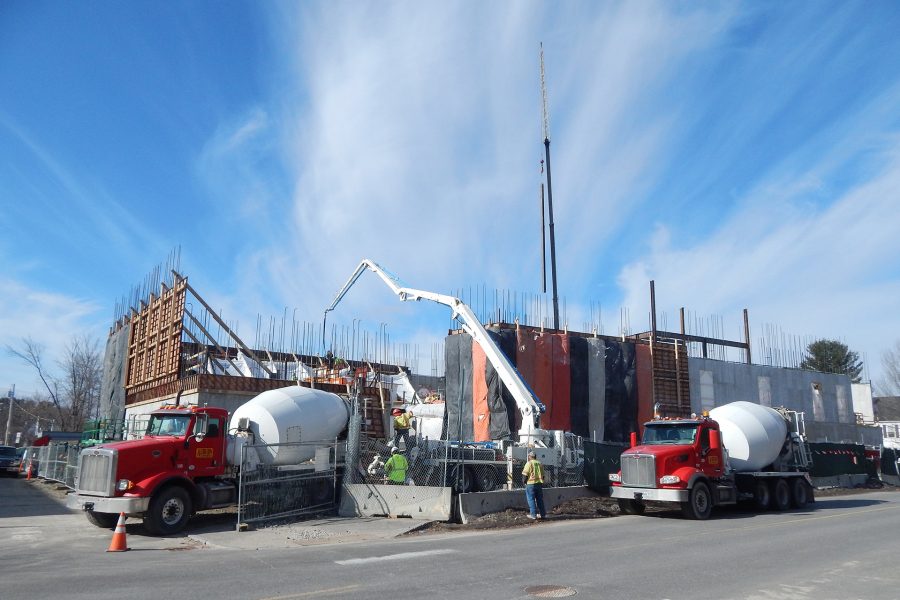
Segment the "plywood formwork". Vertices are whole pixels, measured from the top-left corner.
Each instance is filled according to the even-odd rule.
[[[653,391],[653,397],[654,403],[659,405],[660,414],[665,416],[678,417],[688,417],[691,413],[690,390],[690,381],[686,343],[682,340],[657,340],[651,346]]]
[[[126,404],[134,394],[169,383],[177,381],[179,375],[186,289],[186,280],[177,280],[172,288],[163,287],[159,296],[150,296],[148,303],[141,302],[141,311],[132,311],[127,357],[127,368],[125,382]]]

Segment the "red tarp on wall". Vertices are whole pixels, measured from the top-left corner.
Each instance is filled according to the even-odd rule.
[[[534,332],[527,332],[520,330],[518,336],[517,359],[517,368],[522,376],[532,389],[539,400],[545,404],[546,410],[541,419],[541,428],[549,429],[571,430],[570,403],[570,392],[569,343],[566,335]]]
[[[653,415],[653,392],[652,369],[652,360],[651,349],[649,345],[641,344],[635,344],[635,352],[636,350],[635,363],[638,407],[637,416],[638,432],[639,438],[642,436],[644,423],[652,419]]]
[[[488,387],[486,379],[486,357],[483,350],[479,344],[473,340],[472,345],[473,379],[472,389],[473,393],[473,419],[474,441],[479,442],[491,441],[490,432],[490,415],[488,403]]]

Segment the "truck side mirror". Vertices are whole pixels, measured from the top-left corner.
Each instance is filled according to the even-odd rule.
[[[709,433],[710,439],[710,449],[713,451],[719,451],[721,447],[720,430],[710,429]]]
[[[193,438],[198,442],[202,442],[205,438],[208,430],[209,420],[208,414],[204,413],[200,413],[196,415],[196,419],[193,430],[193,433],[185,439],[184,447],[188,448],[190,439]]]

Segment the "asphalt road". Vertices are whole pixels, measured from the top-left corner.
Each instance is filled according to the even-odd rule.
[[[821,499],[808,510],[758,515],[735,510],[723,511],[713,521],[689,522],[674,513],[657,516],[536,523],[523,529],[404,537],[387,541],[248,550],[203,546],[186,537],[150,538],[139,534],[139,525],[129,529],[130,553],[104,553],[111,533],[89,525],[81,515],[70,513],[23,481],[0,479],[0,598],[140,599],[181,597],[284,600],[310,598],[523,599],[536,597],[525,591],[531,586],[558,586],[578,592],[576,597],[599,599],[807,598],[811,599],[900,598],[896,535],[900,528],[900,494],[884,492]]]

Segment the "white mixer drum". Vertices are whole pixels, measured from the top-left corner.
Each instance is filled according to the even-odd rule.
[[[277,444],[287,444],[280,446],[272,446],[265,452],[258,452],[262,461],[268,464],[282,465],[297,464],[314,457],[316,445],[310,442],[333,441],[347,425],[349,416],[349,407],[341,397],[330,392],[297,386],[293,386],[264,392],[236,409],[231,419],[229,430],[235,430],[240,419],[249,418],[249,428],[254,436],[254,443]]]
[[[730,466],[737,471],[758,471],[770,464],[779,456],[787,435],[787,425],[782,415],[776,411],[768,407],[748,402],[738,401],[710,410],[710,417],[720,424],[722,445],[728,450]]]

